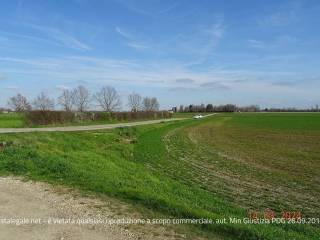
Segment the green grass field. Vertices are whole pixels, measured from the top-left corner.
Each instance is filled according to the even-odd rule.
[[[158,212],[173,217],[196,218],[227,218],[231,217],[242,218],[247,217],[249,209],[261,213],[267,208],[273,209],[280,218],[282,211],[301,211],[303,217],[320,217],[320,114],[312,113],[243,113],[239,114],[221,114],[199,120],[191,120],[169,123],[164,123],[134,128],[125,128],[106,131],[63,133],[33,133],[0,135],[0,142],[7,141],[7,146],[0,150],[0,175],[21,175],[31,179],[66,185],[87,191],[109,195],[152,210],[156,216]],[[197,227],[190,227],[190,231],[211,239],[320,239],[320,224],[268,224],[214,224]]]

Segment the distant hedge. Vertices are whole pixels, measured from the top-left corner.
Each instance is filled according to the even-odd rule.
[[[167,111],[147,112],[115,112],[111,113],[101,112],[77,112],[55,111],[30,111],[25,114],[25,120],[28,125],[50,125],[71,123],[82,122],[88,122],[93,121],[91,122],[112,121],[128,121],[141,120],[154,119],[171,118],[172,114]]]

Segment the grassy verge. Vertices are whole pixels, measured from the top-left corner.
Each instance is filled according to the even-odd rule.
[[[0,113],[0,128],[16,128],[25,127],[25,124],[24,119],[22,114],[16,113],[9,113],[3,114],[5,113]]]
[[[175,123],[165,123],[135,128],[126,128],[107,131],[68,133],[33,133],[0,135],[0,141],[5,141],[9,144],[0,151],[0,173],[22,175],[32,179],[73,186],[85,190],[105,194],[123,199],[128,201],[174,217],[219,219],[232,217],[239,218],[247,217],[247,210],[263,210],[267,207],[277,211],[286,210],[300,210],[307,216],[318,216],[320,207],[317,201],[320,192],[317,184],[319,173],[319,161],[316,160],[319,153],[319,124],[307,129],[298,127],[306,121],[319,123],[320,115],[304,115],[297,119],[289,116],[284,120],[272,115],[222,114],[198,121],[189,120]],[[319,228],[311,225],[290,225],[230,224],[215,224],[199,227],[208,237],[229,239],[319,239]],[[292,127],[279,130],[279,124],[284,121]],[[269,124],[264,123],[266,117],[270,117]]]
[[[22,113],[10,113],[4,114],[0,113],[0,128],[22,128],[29,127],[33,128],[54,127],[78,126],[98,125],[107,124],[113,124],[122,123],[135,122],[153,120],[157,120],[152,118],[146,118],[127,120],[121,120],[121,121],[116,119],[96,120],[95,121],[89,120],[78,121],[69,123],[59,124],[37,125],[28,125],[25,121],[24,114]],[[158,120],[162,120],[159,118],[156,119]]]

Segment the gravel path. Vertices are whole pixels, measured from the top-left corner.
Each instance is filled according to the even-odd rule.
[[[71,224],[67,223],[53,224],[56,219],[104,219],[139,218],[139,214],[134,212],[131,207],[126,204],[114,199],[99,199],[92,197],[85,197],[81,194],[69,189],[61,187],[54,187],[50,185],[38,182],[24,181],[18,178],[6,177],[0,177],[0,240],[22,240],[89,240],[134,240],[139,239],[144,240],[162,240],[185,239],[171,230],[160,226],[143,225],[132,227],[123,225],[107,224]],[[24,219],[34,222],[17,225],[15,221],[20,220]],[[47,222],[51,219],[51,225]],[[10,219],[11,224],[7,224]],[[39,218],[41,221],[37,222]]]

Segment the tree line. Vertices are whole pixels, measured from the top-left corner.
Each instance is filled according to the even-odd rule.
[[[256,112],[260,111],[260,107],[256,105],[252,105],[244,107],[239,107],[234,104],[216,105],[215,107],[213,104],[209,104],[205,105],[205,104],[198,105],[190,104],[191,105],[183,106],[185,105],[180,105],[179,109],[176,107],[175,106],[172,110],[175,112],[234,112],[238,111],[249,112]]]
[[[111,113],[121,110],[122,104],[121,98],[115,88],[110,86],[103,86],[100,90],[93,94],[85,87],[81,85],[73,89],[64,89],[57,100],[57,105],[54,99],[49,97],[46,93],[42,92],[30,102],[26,97],[19,93],[15,96],[9,98],[8,102],[8,106],[16,112],[25,112],[33,110],[44,111],[53,111],[58,104],[64,111],[69,112],[75,111],[80,112],[86,112],[94,105],[100,107],[103,111]],[[145,111],[159,111],[159,103],[156,97],[144,97],[134,92],[128,95],[127,104],[132,112]]]
[[[315,107],[305,108],[266,108],[261,109],[258,105],[254,105],[244,106],[241,107],[234,104],[217,105],[215,106],[212,104],[206,104],[208,105],[203,104],[197,105],[191,104],[186,106],[182,105],[181,104],[179,108],[173,106],[172,111],[175,112],[319,112],[320,110],[318,103],[317,105],[316,103]]]

